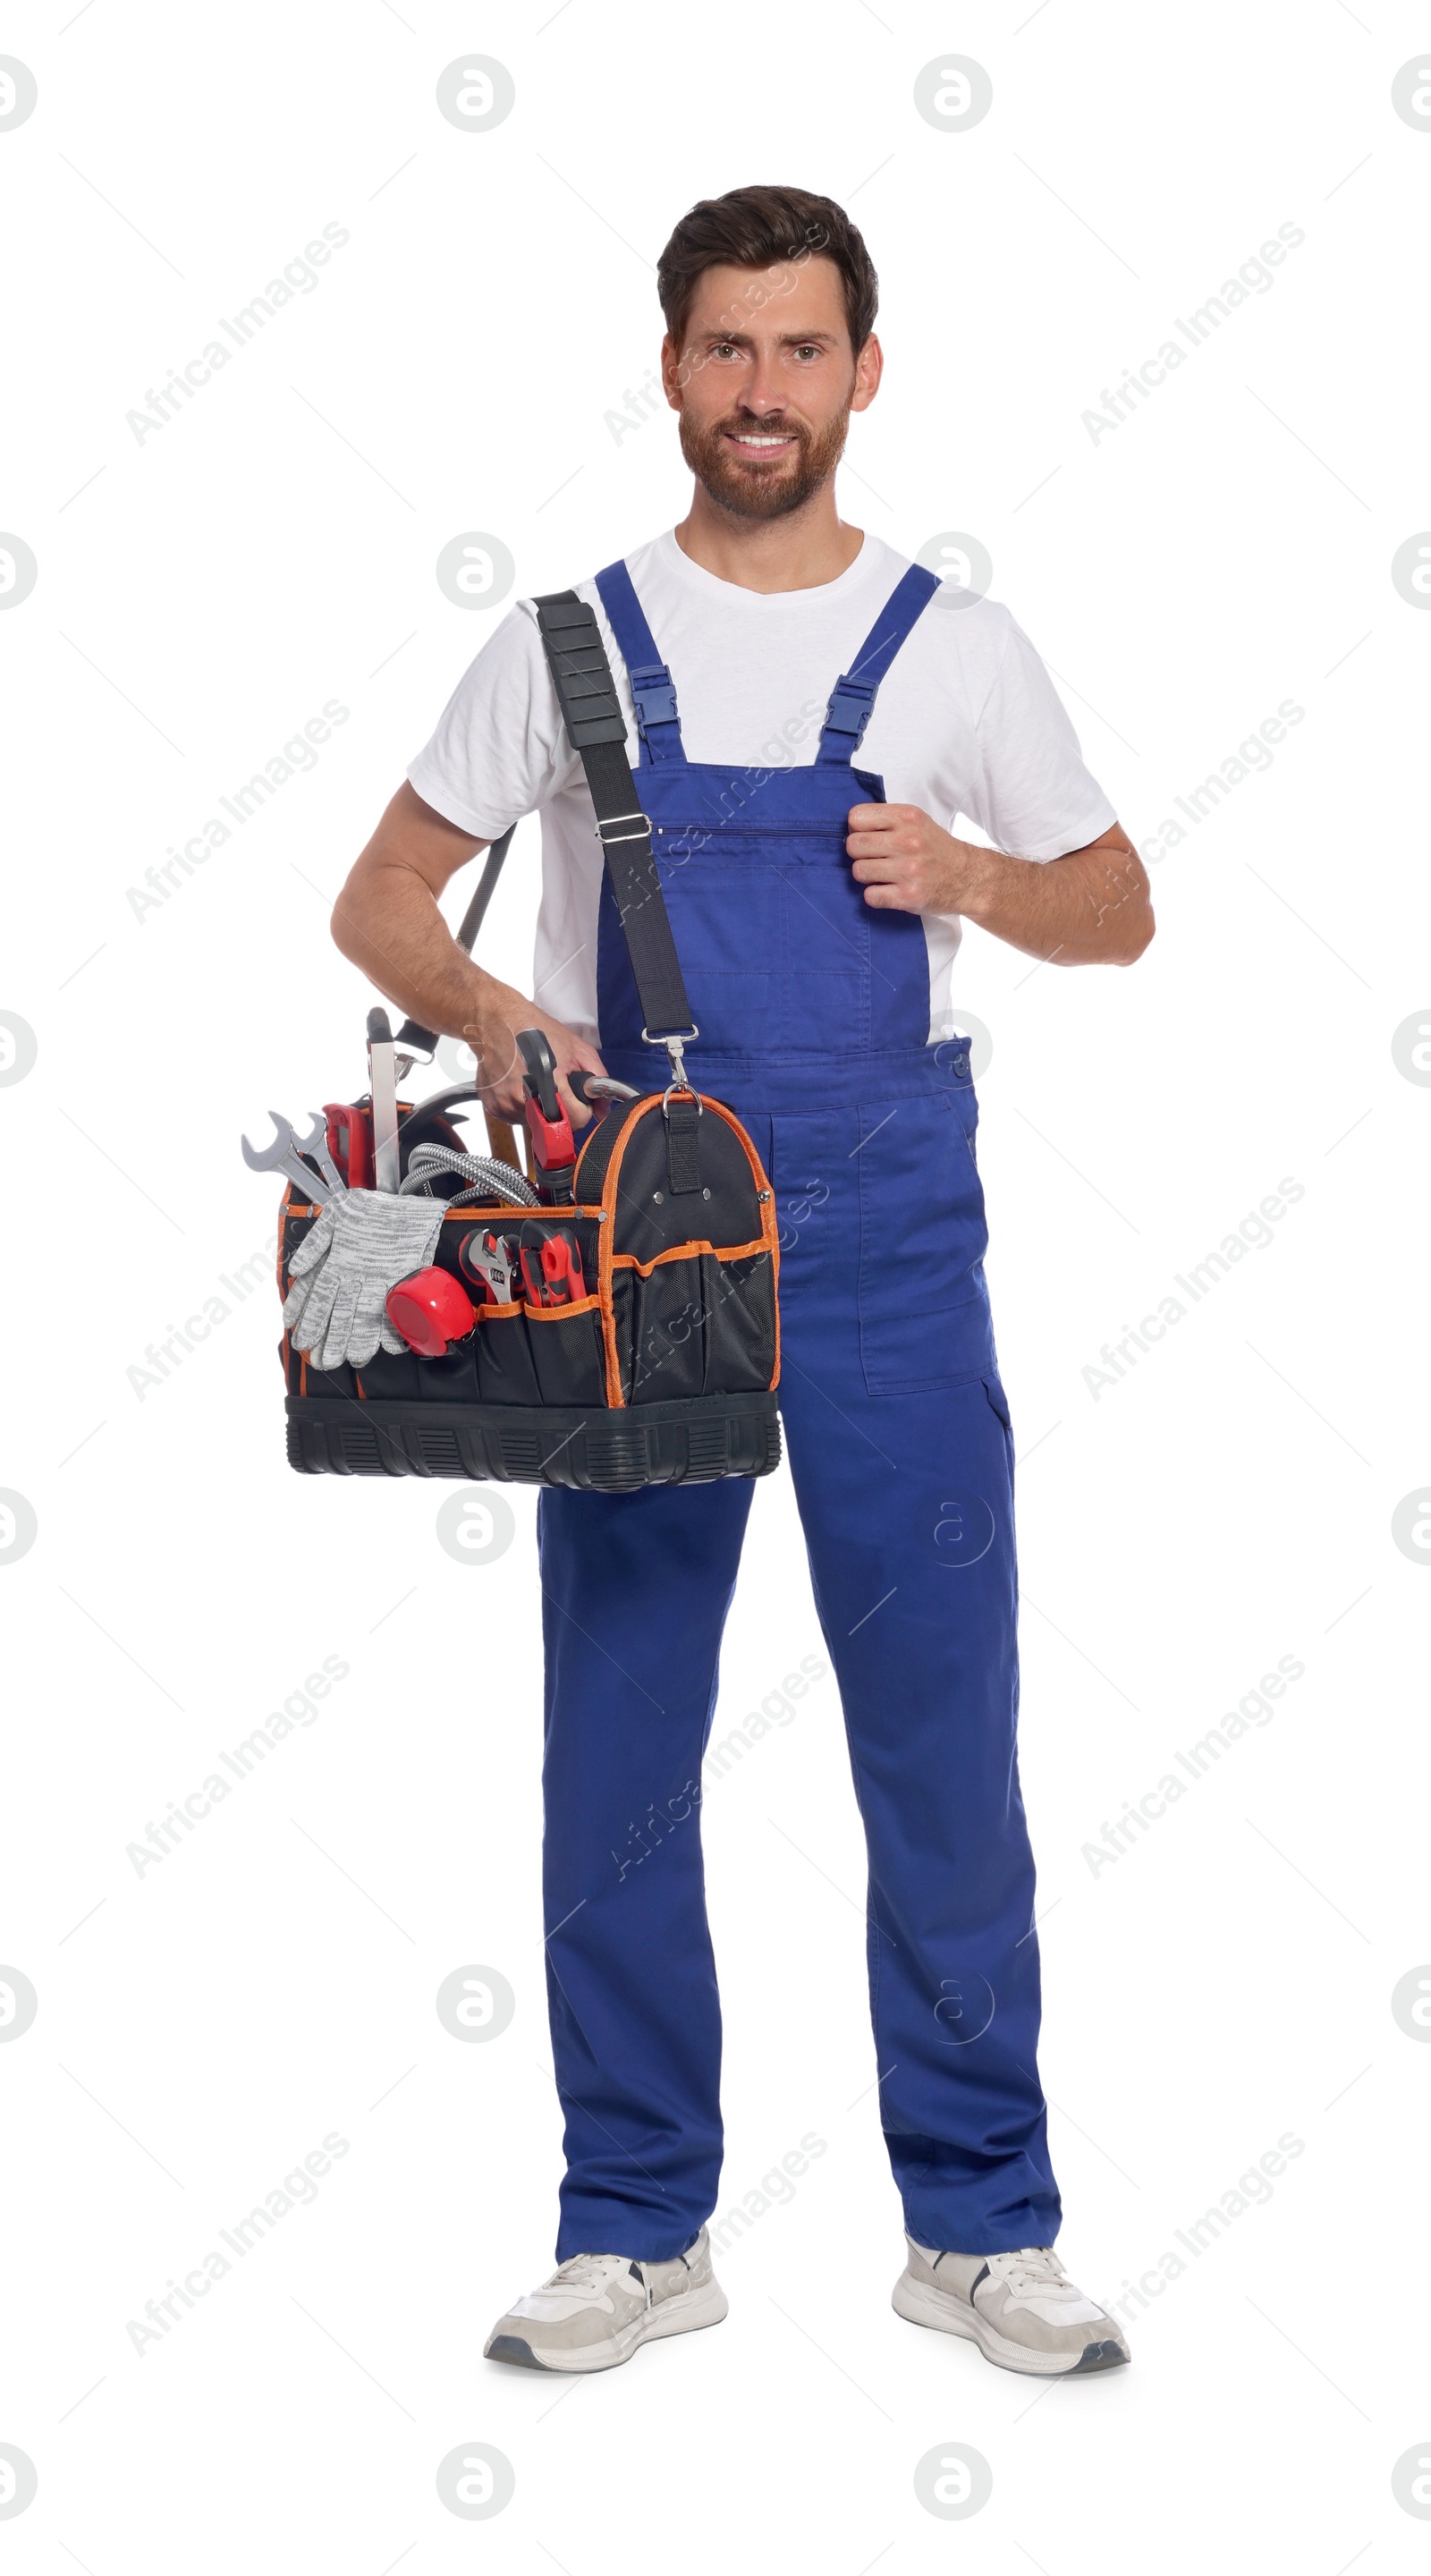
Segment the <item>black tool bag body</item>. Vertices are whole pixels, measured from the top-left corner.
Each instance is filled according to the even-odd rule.
[[[671,1193],[667,1127],[660,1093],[609,1111],[588,1136],[577,1161],[574,1206],[540,1209],[491,1201],[450,1209],[431,1260],[462,1281],[457,1245],[474,1226],[558,1222],[575,1235],[588,1295],[568,1305],[538,1309],[526,1300],[479,1307],[475,1329],[439,1359],[379,1352],[363,1367],[320,1372],[285,1339],[289,1461],[299,1472],[485,1478],[624,1492],[654,1483],[766,1474],[779,1463],[777,1249],[773,1195],[752,1144],[737,1120],[715,1099],[701,1098],[698,1189]],[[320,1212],[290,1189],[282,1215],[280,1288],[286,1296],[293,1254]]]
[[[778,1247],[774,1196],[749,1134],[725,1105],[675,1080],[633,1102],[610,1105],[586,1133],[575,1164],[573,1204],[535,1207],[491,1199],[450,1208],[431,1259],[466,1285],[457,1248],[473,1226],[559,1225],[574,1235],[587,1295],[566,1305],[482,1304],[473,1330],[440,1358],[379,1352],[367,1365],[320,1372],[284,1338],[290,1464],[300,1472],[512,1480],[621,1494],[651,1484],[767,1474],[780,1462]],[[573,593],[537,603],[564,717],[585,765],[649,1034],[664,1035],[694,1036],[667,915],[625,751],[625,726],[592,612]],[[320,1211],[290,1187],[280,1227],[279,1291],[286,1297],[293,1255]]]

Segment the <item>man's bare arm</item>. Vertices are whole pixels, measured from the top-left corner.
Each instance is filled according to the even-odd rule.
[[[525,996],[468,958],[448,930],[437,899],[455,872],[488,845],[440,816],[404,781],[338,895],[331,920],[334,943],[404,1013],[435,1032],[465,1039],[478,1058],[483,1101],[501,1118],[518,1118],[522,1107],[521,1067],[514,1045],[515,1030],[540,1026],[552,1043],[561,1077],[576,1068],[603,1070],[597,1051]],[[584,1125],[592,1114],[566,1090],[561,1086],[574,1124]]]
[[[1016,948],[1050,962],[1132,964],[1147,948],[1155,928],[1147,873],[1122,828],[1115,823],[1095,841],[1050,863],[1030,862],[956,839],[915,806],[863,805],[851,809],[846,847],[871,907],[960,914]]]

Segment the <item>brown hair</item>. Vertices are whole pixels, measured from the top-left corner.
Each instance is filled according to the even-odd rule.
[[[710,267],[721,264],[756,269],[817,255],[831,258],[840,274],[852,347],[857,353],[869,336],[877,313],[878,279],[861,234],[836,202],[794,187],[749,186],[695,204],[677,224],[658,262],[657,283],[668,331],[679,353],[699,277]]]

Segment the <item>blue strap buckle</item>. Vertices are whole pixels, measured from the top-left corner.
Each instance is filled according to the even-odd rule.
[[[678,723],[676,694],[669,668],[662,664],[629,669],[629,678],[639,731],[645,735],[653,725]]]
[[[854,748],[858,746],[870,717],[877,691],[877,685],[859,681],[848,675],[841,675],[832,691],[822,730],[852,736]]]

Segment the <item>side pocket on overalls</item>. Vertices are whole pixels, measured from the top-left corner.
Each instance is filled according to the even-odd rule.
[[[983,1195],[971,1144],[977,1111],[971,1087],[949,1087],[861,1112],[861,1129],[869,1138],[859,1149],[860,1231],[858,1301],[861,1358],[867,1389],[872,1396],[918,1394],[994,1373],[991,1321],[982,1263],[987,1245]]]
[[[1009,1406],[1001,1381],[995,1374],[983,1378],[984,1391],[990,1407],[1002,1427],[1005,1450],[1011,1483],[1014,1475],[1015,1459],[1015,1447]]]

